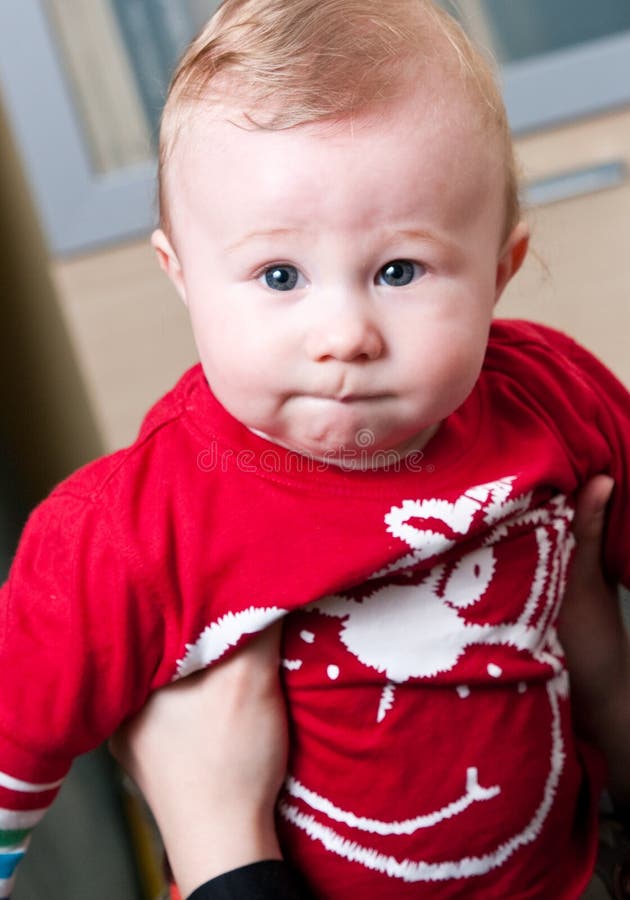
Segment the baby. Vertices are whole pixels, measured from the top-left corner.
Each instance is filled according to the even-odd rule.
[[[143,706],[152,691],[213,664],[284,619],[282,656],[291,725],[289,773],[277,811],[280,842],[316,896],[380,898],[578,898],[591,876],[596,845],[596,807],[603,780],[599,754],[574,734],[566,662],[556,629],[572,548],[573,495],[597,472],[616,479],[605,550],[606,572],[630,584],[627,468],[630,463],[629,395],[593,357],[560,333],[524,322],[492,322],[495,304],[527,254],[528,230],[520,219],[513,153],[505,111],[491,72],[455,22],[428,0],[227,0],[186,54],[175,76],[164,113],[161,146],[161,227],[152,238],[161,264],[188,308],[201,361],[150,411],[133,446],[87,467],[59,486],[28,522],[2,598],[2,668],[9,675],[0,692],[0,819],[5,847],[1,896],[6,897],[29,833],[54,797],[74,756],[98,744]],[[625,790],[628,646],[622,638],[605,648],[606,668],[575,658],[577,684],[595,672],[586,715],[610,698],[596,725],[615,790]]]

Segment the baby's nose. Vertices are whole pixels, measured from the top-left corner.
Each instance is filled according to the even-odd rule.
[[[328,316],[319,318],[312,324],[307,341],[307,351],[312,360],[319,361],[330,359],[346,362],[375,360],[382,355],[384,348],[384,340],[377,323],[367,311],[362,310],[351,304],[348,308],[331,310]]]

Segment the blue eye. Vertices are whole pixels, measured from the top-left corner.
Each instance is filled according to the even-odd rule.
[[[298,284],[300,278],[300,274],[297,268],[291,265],[276,265],[266,269],[262,275],[266,286],[273,290],[285,292],[293,290]]]
[[[377,284],[395,287],[402,287],[408,285],[425,272],[423,267],[416,263],[403,259],[389,262],[379,270],[376,279]]]

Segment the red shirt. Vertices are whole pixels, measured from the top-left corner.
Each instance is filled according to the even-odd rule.
[[[149,414],[134,445],[88,466],[60,485],[29,519],[0,606],[0,660],[4,677],[0,697],[0,830],[27,831],[50,802],[73,757],[100,743],[143,704],[150,691],[218,660],[268,624],[285,614],[284,673],[293,727],[290,774],[277,819],[286,851],[305,872],[318,896],[378,898],[577,898],[591,875],[596,837],[597,763],[571,732],[567,676],[554,628],[571,549],[572,494],[593,474],[607,471],[617,480],[605,547],[608,573],[630,583],[627,521],[630,449],[629,395],[599,362],[563,335],[528,323],[498,322],[493,327],[483,372],[469,398],[442,426],[425,450],[380,470],[352,471],[310,460],[254,436],[216,402],[197,366]]]

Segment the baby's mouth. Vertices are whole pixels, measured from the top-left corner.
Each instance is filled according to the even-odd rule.
[[[349,405],[354,403],[367,402],[383,399],[389,395],[383,394],[359,393],[345,393],[337,394],[316,393],[309,395],[316,399],[322,399]]]

